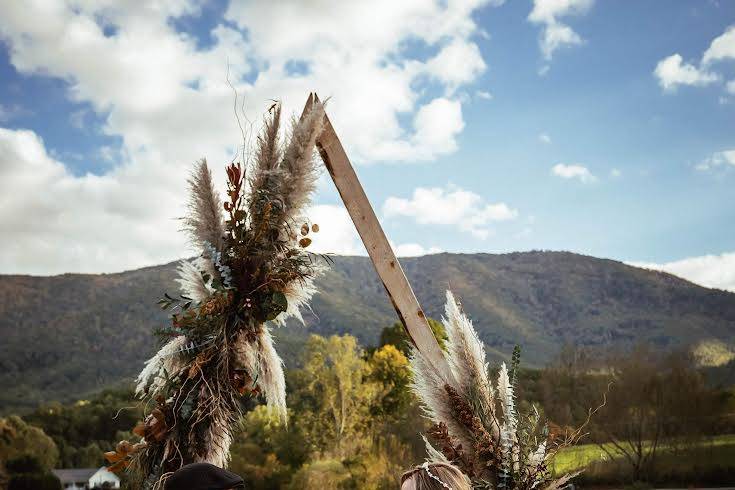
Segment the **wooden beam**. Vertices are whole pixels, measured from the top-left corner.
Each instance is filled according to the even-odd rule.
[[[324,128],[317,140],[317,148],[355,226],[395,309],[411,341],[423,355],[447,380],[451,379],[451,372],[447,362],[429,325],[426,317],[392,249],[343,147],[329,119],[325,113]],[[309,97],[304,109],[305,114],[315,101],[320,101],[314,92]]]

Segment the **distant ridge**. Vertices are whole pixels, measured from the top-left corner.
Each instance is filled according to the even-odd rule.
[[[620,348],[644,340],[666,349],[692,346],[703,341],[716,341],[735,346],[735,294],[701,287],[669,274],[633,267],[616,261],[563,252],[528,252],[503,254],[438,254],[400,260],[428,316],[441,318],[445,289],[451,286],[472,319],[492,358],[506,357],[516,343],[522,346],[524,364],[542,366],[566,343]],[[72,399],[117,382],[131,379],[156,347],[152,329],[167,322],[167,316],[156,307],[156,300],[166,291],[175,292],[175,263],[119,273],[94,275],[74,274],[46,277],[12,275],[0,276],[0,411],[17,410],[35,406],[39,401]],[[309,327],[290,326],[278,332],[287,364],[297,363],[300,340],[310,332],[322,334],[352,333],[365,345],[375,344],[382,328],[397,320],[368,258],[335,256],[333,267],[319,281],[319,292],[312,303],[313,313],[304,315]]]

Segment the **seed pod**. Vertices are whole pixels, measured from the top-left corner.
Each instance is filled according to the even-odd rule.
[[[312,231],[316,233],[317,232],[319,232],[319,225],[315,223],[312,226]]]
[[[309,227],[308,223],[304,223],[301,228],[301,234],[302,236],[306,236],[309,232]]]
[[[303,248],[309,247],[308,246],[311,244],[312,240],[306,236],[299,241],[299,245]]]

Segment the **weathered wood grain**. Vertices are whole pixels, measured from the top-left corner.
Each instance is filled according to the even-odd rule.
[[[317,147],[326,167],[365,246],[372,262],[405,329],[411,340],[418,349],[447,380],[451,375],[448,365],[428,323],[425,315],[394,253],[330,120],[325,113],[324,129],[317,140]],[[304,114],[315,101],[319,100],[316,94],[310,94],[304,109]]]

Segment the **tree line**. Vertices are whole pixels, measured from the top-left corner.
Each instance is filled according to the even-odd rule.
[[[365,349],[351,335],[324,337],[311,335],[302,350],[301,367],[286,372],[289,418],[287,427],[254,400],[245,401],[241,432],[232,447],[230,469],[242,475],[252,489],[370,489],[397,488],[399,473],[424,459],[424,447],[420,435],[428,429],[409,387],[408,345],[400,323],[384,329],[378,346]],[[683,353],[661,354],[644,345],[628,351],[605,356],[573,347],[564,348],[555,361],[542,370],[520,370],[518,397],[521,405],[536,404],[548,420],[551,431],[582,430],[587,436],[581,441],[601,455],[581,478],[581,484],[671,481],[678,484],[695,483],[692,479],[716,481],[735,477],[735,464],[706,468],[688,468],[688,472],[666,473],[673,457],[682,469],[702,451],[703,441],[721,434],[735,434],[735,404],[732,390],[709,386],[689,355]],[[107,390],[71,405],[45,404],[25,416],[0,419],[0,479],[10,490],[59,487],[40,487],[39,480],[49,481],[49,469],[56,467],[94,467],[103,465],[102,452],[112,449],[117,441],[131,437],[130,431],[143,412],[129,388]],[[714,451],[735,453],[735,437],[731,444],[720,444]],[[440,323],[430,323],[441,344],[444,335]],[[34,473],[38,480],[33,487],[29,481]]]

